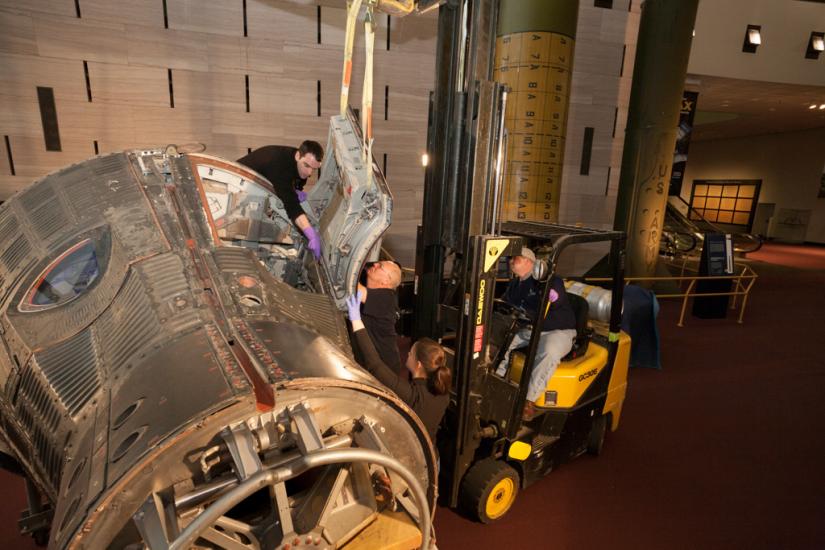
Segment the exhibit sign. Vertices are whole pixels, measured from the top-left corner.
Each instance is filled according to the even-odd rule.
[[[669,187],[669,196],[679,196],[681,193],[682,183],[684,176],[689,145],[693,127],[698,96],[698,92],[688,91],[684,91],[681,104],[679,121],[670,182]]]

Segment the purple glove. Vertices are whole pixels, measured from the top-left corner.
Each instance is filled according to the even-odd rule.
[[[315,259],[319,261],[321,254],[321,241],[320,237],[317,232],[311,225],[306,228],[302,230],[308,240],[308,247],[312,252]]]
[[[555,289],[551,289],[549,292],[549,300],[551,303],[556,301],[559,299],[559,295],[557,291]]]
[[[296,190],[297,197],[299,202],[305,202],[307,199],[307,193],[302,190]]]
[[[360,307],[361,303],[362,293],[359,291],[355,296],[351,295],[346,298],[346,302],[348,313],[348,319],[351,321],[356,321],[361,319]]]

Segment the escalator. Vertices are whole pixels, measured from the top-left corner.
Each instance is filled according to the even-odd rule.
[[[742,254],[757,251],[762,245],[762,240],[759,236],[743,232],[737,232],[729,229],[730,226],[723,227],[707,220],[679,196],[669,196],[660,244],[660,254],[671,256],[684,255],[699,251],[703,242],[705,233],[730,233],[733,241],[734,252]]]

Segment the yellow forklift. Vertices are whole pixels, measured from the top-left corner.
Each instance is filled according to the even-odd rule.
[[[451,352],[454,387],[437,442],[440,455],[440,493],[445,505],[463,507],[484,523],[499,519],[509,510],[519,490],[539,480],[559,464],[585,452],[599,453],[607,429],[617,428],[625,393],[630,341],[620,331],[625,233],[546,223],[502,220],[501,206],[507,138],[504,123],[508,92],[492,79],[499,0],[440,1],[435,86],[430,98],[427,150],[430,161],[426,169],[422,220],[416,244],[416,280],[411,333],[414,338],[426,336],[441,341]],[[513,356],[505,377],[496,375],[495,367],[520,321],[518,312],[505,311],[494,305],[497,275],[505,258],[518,253],[523,245],[546,251],[547,272],[538,276],[545,284],[540,312],[546,307],[550,276],[555,272],[560,254],[570,246],[601,242],[609,243],[608,265],[612,306],[606,324],[589,331],[586,300],[571,298],[577,309],[577,356],[561,363],[538,402],[540,414],[525,422],[522,416],[541,324],[534,325],[529,346]]]
[[[599,455],[607,429],[617,429],[625,394],[631,339],[620,331],[623,276],[624,233],[529,222],[510,222],[503,224],[501,235],[473,236],[468,274],[469,308],[455,316],[455,340],[448,337],[441,340],[453,351],[454,392],[437,439],[442,466],[439,486],[449,506],[461,505],[469,514],[487,524],[500,518],[509,510],[519,490],[541,479],[558,465],[584,453]],[[522,414],[542,325],[493,297],[501,264],[497,257],[517,254],[523,244],[550,252],[534,271],[544,288],[539,311],[545,311],[551,280],[561,252],[578,244],[610,242],[611,309],[608,323],[588,323],[589,302],[578,294],[568,294],[577,317],[577,334],[572,351],[562,361],[536,404],[536,414],[526,421]],[[512,352],[505,375],[500,377],[495,371],[515,333],[526,325],[532,328],[529,344]]]

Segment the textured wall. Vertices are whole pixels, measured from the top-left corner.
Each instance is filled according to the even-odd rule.
[[[0,0],[0,133],[9,143],[0,145],[0,200],[52,170],[95,155],[112,151],[135,147],[203,142],[211,154],[235,159],[251,148],[270,143],[296,144],[307,137],[325,142],[328,117],[338,109],[345,14],[344,0],[31,0],[25,3]],[[595,8],[592,2],[581,2],[577,34],[561,196],[560,221],[610,226],[612,222],[638,23],[639,2],[616,0],[612,9]],[[424,184],[420,156],[425,147],[428,92],[433,86],[437,12],[398,19],[379,15],[375,52],[374,112],[375,156],[380,166],[386,161],[388,181],[395,197],[394,220],[384,245],[406,265],[412,265],[415,229],[420,220]],[[62,151],[46,151],[36,86],[53,87]],[[351,105],[359,107],[363,50],[362,32],[358,34]],[[595,128],[589,175],[580,175],[584,127]],[[320,117],[316,91],[321,80]],[[386,88],[389,92],[387,119],[384,108]]]
[[[338,110],[345,17],[345,1],[325,0],[31,0],[25,3],[0,0],[0,135],[0,200],[57,168],[103,153],[129,148],[198,142],[205,144],[207,153],[234,159],[263,144],[296,144],[307,138],[325,143],[329,117]],[[412,262],[415,228],[420,219],[423,179],[420,156],[425,147],[428,95],[433,83],[436,13],[398,19],[379,14],[375,45],[374,108],[375,158],[386,170],[397,208],[386,246],[408,264]],[[62,150],[46,151],[36,87],[53,87]],[[359,24],[350,104],[360,107],[363,60],[363,24]]]
[[[808,85],[825,86],[825,70],[822,61],[804,58],[811,31],[825,32],[825,8],[820,1],[781,0],[725,0],[700,2],[695,25],[696,39],[693,44],[688,72],[692,73],[747,80],[758,80]],[[742,48],[747,25],[760,25],[762,42],[755,54],[743,53]]]
[[[573,68],[562,181],[559,221],[563,223],[581,223],[592,226],[612,228],[618,186],[640,14],[640,1],[614,0],[612,9],[594,7],[594,2],[581,0],[580,5]],[[581,174],[584,139],[586,127],[594,128],[588,174]]]
[[[810,242],[825,243],[825,198],[818,198],[822,175],[825,170],[825,127],[806,131],[763,135],[725,140],[702,141],[691,144],[691,151],[681,195],[689,200],[694,179],[762,179],[762,184],[758,203],[775,203],[777,212],[784,208],[810,210],[811,216],[804,239]]]

